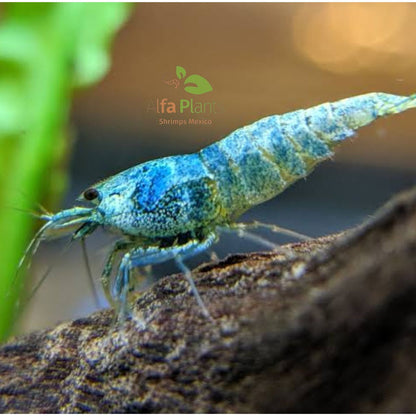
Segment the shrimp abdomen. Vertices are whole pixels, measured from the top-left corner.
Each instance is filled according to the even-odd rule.
[[[275,196],[296,180],[309,174],[316,164],[332,156],[334,147],[347,138],[353,136],[356,130],[383,116],[394,114],[416,107],[416,95],[406,97],[380,93],[370,93],[330,103],[326,103],[307,109],[266,117],[252,124],[236,130],[225,138],[201,150],[200,155],[205,164],[216,177],[223,201],[231,217],[236,217],[249,208]]]

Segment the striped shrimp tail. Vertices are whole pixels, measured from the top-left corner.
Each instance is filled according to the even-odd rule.
[[[408,97],[379,93],[370,93],[330,103],[322,104],[308,109],[295,111],[280,115],[269,116],[235,131],[222,140],[201,150],[200,154],[205,164],[217,177],[222,198],[231,213],[239,214],[250,207],[271,198],[279,193],[296,180],[307,175],[319,162],[332,156],[334,147],[348,137],[353,136],[358,128],[365,126],[380,117],[401,112],[416,107],[416,94]]]
[[[377,118],[402,112],[416,107],[416,94],[407,97],[381,93],[370,93],[341,100],[336,102],[323,104],[304,111],[305,120],[311,131],[332,147],[342,140],[355,134],[355,130],[371,123]]]
[[[409,96],[400,96],[388,94],[378,93],[373,93],[379,97],[380,104],[380,108],[379,110],[382,117],[387,115],[400,113],[407,110],[412,108],[416,108],[416,93]]]

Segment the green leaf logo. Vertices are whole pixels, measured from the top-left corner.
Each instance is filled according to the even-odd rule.
[[[193,74],[188,77],[185,81],[185,91],[191,94],[199,95],[212,91],[213,89],[210,83],[203,77],[199,75],[195,74]]]
[[[185,77],[186,75],[186,71],[183,67],[179,66],[176,66],[176,74],[178,79],[181,79]]]
[[[169,81],[163,81],[167,84],[175,87],[176,89],[180,85],[179,80],[184,79],[184,90],[191,94],[199,95],[207,93],[214,90],[207,79],[197,74],[190,75],[185,80],[186,74],[186,70],[180,66],[176,66],[176,74],[177,78]]]

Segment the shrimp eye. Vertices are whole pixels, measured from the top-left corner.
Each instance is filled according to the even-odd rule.
[[[86,200],[91,201],[99,197],[99,193],[97,189],[93,188],[88,188],[88,189],[84,191],[83,195]]]

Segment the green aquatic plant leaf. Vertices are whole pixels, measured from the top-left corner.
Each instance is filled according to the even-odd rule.
[[[99,3],[99,7],[94,3],[85,3],[85,15],[90,17],[94,16],[92,20],[84,19],[80,22],[79,34],[78,35],[80,40],[76,45],[73,61],[74,69],[74,86],[79,87],[87,86],[101,79],[108,71],[110,64],[110,59],[109,52],[114,33],[117,31],[125,20],[131,7],[129,4],[121,3]]]
[[[0,241],[1,264],[0,273],[0,339],[5,339],[10,332],[15,316],[20,284],[15,284],[14,278],[19,260],[23,253],[34,227],[33,218],[9,207],[33,210],[37,203],[43,201],[59,201],[67,182],[66,163],[68,156],[67,124],[73,87],[86,86],[98,81],[104,76],[109,66],[109,50],[112,38],[127,16],[131,6],[121,3],[8,3],[3,6],[3,15],[0,24],[0,233],[3,237]],[[53,210],[52,204],[48,203],[48,208]]]

